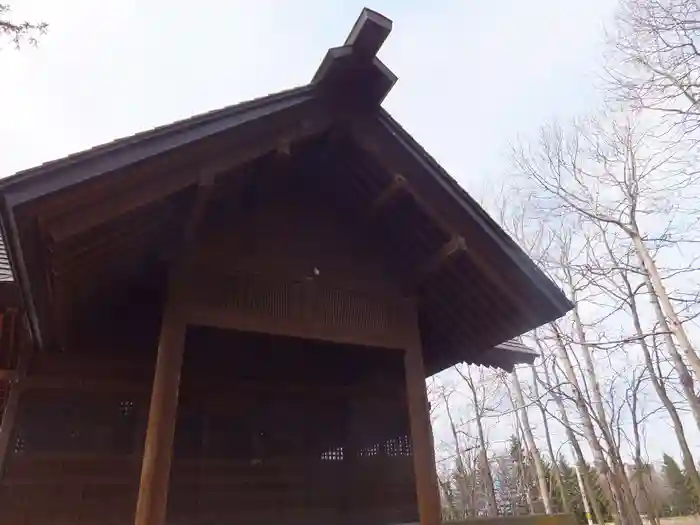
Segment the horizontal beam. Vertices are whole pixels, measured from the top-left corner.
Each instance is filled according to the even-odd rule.
[[[360,330],[346,327],[337,327],[332,324],[324,325],[315,325],[311,331],[307,323],[299,323],[298,319],[279,319],[268,317],[257,317],[229,309],[196,304],[189,304],[183,308],[183,313],[189,324],[228,330],[235,330],[247,332],[269,334],[289,337],[310,338],[331,343],[342,344],[371,346],[376,348],[395,349],[403,350],[404,346],[403,334],[395,329],[387,330],[380,333],[374,332],[364,333]]]
[[[0,381],[16,382],[19,376],[17,370],[0,369]]]
[[[43,227],[54,242],[59,242],[107,222],[111,219],[121,216],[132,210],[139,208],[157,200],[162,199],[197,182],[198,178],[196,173],[183,172],[152,180],[142,186],[109,195],[80,207],[60,216],[47,219],[39,219]]]
[[[331,118],[327,117],[295,123],[268,135],[254,138],[249,137],[238,148],[233,145],[230,149],[233,153],[214,161],[206,161],[197,166],[171,173],[161,173],[152,176],[143,183],[135,183],[127,190],[120,190],[106,186],[97,196],[78,206],[71,208],[68,212],[40,218],[42,226],[54,242],[59,242],[107,222],[128,212],[160,199],[166,198],[176,192],[199,183],[202,179],[209,179],[234,170],[238,167],[265,155],[283,149],[289,151],[293,142],[321,132],[329,126]]]
[[[375,396],[405,396],[405,391],[392,385],[361,384],[357,385],[310,384],[273,381],[218,381],[208,376],[184,377],[181,390],[203,396],[203,398],[220,399],[227,404],[231,402],[226,396],[232,392],[267,392],[271,391],[302,394],[322,393],[326,395],[346,395],[346,394]],[[73,392],[98,393],[148,394],[151,390],[151,382],[146,380],[138,381],[127,379],[101,378],[88,378],[42,375],[44,376],[27,376],[17,384],[20,391],[37,390],[60,390]]]
[[[117,379],[88,379],[75,377],[61,376],[33,376],[29,375],[18,382],[19,389],[23,391],[32,390],[65,390],[92,393],[146,393],[150,392],[150,384],[147,382],[140,382]]]

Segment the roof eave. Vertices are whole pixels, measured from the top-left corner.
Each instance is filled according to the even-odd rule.
[[[547,319],[542,320],[542,324],[556,319],[564,315],[573,308],[573,304],[557,286],[550,280],[505,232],[457,182],[440,165],[386,110],[382,108],[378,118],[379,122],[383,126],[402,143],[403,147],[411,154],[415,162],[424,166],[437,184],[441,186],[483,230],[501,251],[532,283],[550,307],[550,312]]]

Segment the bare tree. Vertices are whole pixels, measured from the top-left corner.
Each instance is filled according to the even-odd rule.
[[[535,468],[536,474],[536,479],[541,499],[543,503],[546,514],[552,514],[553,512],[544,466],[535,441],[529,419],[528,411],[524,399],[519,379],[518,380],[517,370],[513,368],[512,377],[512,383],[515,407],[519,414],[523,434]]]
[[[468,456],[465,452],[471,451],[472,449],[462,447],[458,428],[452,413],[452,409],[450,403],[450,395],[454,392],[449,392],[443,386],[442,393],[445,410],[448,420],[453,441],[456,472],[453,477],[460,497],[461,503],[459,510],[462,518],[470,516],[476,516],[477,503],[476,500],[475,472],[474,465],[471,465]]]
[[[664,282],[663,274],[654,257],[654,235],[641,227],[643,223],[650,224],[649,217],[666,220],[664,231],[658,236],[668,243],[673,237],[673,220],[678,216],[682,201],[700,189],[687,144],[668,129],[657,124],[646,127],[640,125],[634,115],[606,115],[603,122],[593,121],[576,127],[568,136],[557,126],[544,129],[537,152],[521,150],[517,156],[517,167],[544,192],[539,204],[550,214],[569,215],[590,223],[615,228],[626,236],[635,255],[648,278],[652,291],[652,301],[657,301],[671,333],[696,374],[700,378],[700,360]],[[693,269],[691,264],[685,271]]]
[[[574,452],[577,465],[577,469],[579,473],[586,472],[586,465],[585,458],[577,437],[574,431],[574,427],[570,421],[565,403],[563,398],[559,393],[560,380],[557,376],[557,369],[553,362],[552,372],[553,382],[546,366],[544,367],[545,383],[549,388],[552,396],[558,408],[559,412],[560,420],[565,430],[569,444]],[[590,484],[590,480],[586,475],[582,479],[584,487],[588,495],[588,499],[591,503],[596,520],[599,525],[603,525],[606,523],[604,514],[599,502],[594,493]],[[535,335],[536,340],[541,351],[543,346],[539,337]]]
[[[661,113],[682,125],[685,131],[695,132],[700,124],[700,55],[699,48],[700,10],[695,0],[622,0],[612,41],[615,50],[609,70],[614,90],[626,101],[631,103],[633,108],[650,110]]]
[[[636,341],[643,355],[646,372],[655,392],[669,416],[681,453],[686,474],[696,494],[700,497],[700,480],[692,453],[687,440],[678,408],[669,395],[662,375],[657,372],[652,355],[652,351],[644,334],[636,296],[638,290],[646,289],[653,298],[653,292],[642,269],[629,265],[628,261],[616,259],[614,251],[607,240],[603,229],[606,248],[621,281],[623,295],[634,327],[638,337]],[[662,337],[665,341],[673,364],[678,372],[685,395],[689,402],[700,429],[699,408],[700,404],[692,389],[692,383],[689,379],[690,375],[670,338],[670,332],[664,329]],[[633,390],[633,396],[627,399],[632,416],[632,425],[635,441],[635,462],[638,470],[641,469],[641,441],[639,435],[639,422],[637,418],[637,411],[639,384]],[[631,269],[644,276],[643,286],[633,287],[630,278]],[[657,303],[652,301],[659,322],[663,329],[666,325]]]
[[[455,369],[459,375],[464,381],[471,395],[479,446],[480,468],[483,477],[484,487],[487,498],[489,516],[496,516],[498,507],[487,449],[487,444],[484,430],[483,421],[485,414],[485,408],[484,401],[486,397],[484,389],[485,383],[483,376],[483,369],[481,373],[480,381],[475,381],[471,367],[461,367],[457,366]]]
[[[48,29],[48,24],[44,22],[18,21],[11,17],[11,10],[9,4],[0,4],[0,45],[2,42],[2,38],[7,39],[18,49],[22,44],[27,43],[31,45],[37,45],[39,36],[45,34]]]
[[[650,473],[648,472],[647,465],[642,459],[641,430],[640,432],[641,420],[639,412],[639,407],[640,393],[647,369],[640,370],[633,370],[631,376],[630,384],[627,392],[626,399],[632,418],[632,428],[634,439],[634,469],[633,476],[637,481],[638,492],[641,497],[635,497],[635,502],[640,511],[644,511],[647,517],[650,521],[651,525],[659,525],[659,520],[656,511],[656,506],[653,501],[652,493],[650,489],[650,483],[646,480],[650,479]]]
[[[609,497],[610,508],[619,509],[620,513],[616,513],[616,518],[624,511],[622,491],[606,458],[605,451],[596,433],[592,415],[581,389],[579,380],[576,374],[560,328],[554,324],[551,325],[557,344],[557,362],[562,368],[567,381],[571,385],[573,393],[573,399],[583,426],[583,431],[589,446],[592,450],[596,467],[606,481]]]
[[[533,401],[539,410],[544,428],[545,440],[551,464],[552,475],[557,485],[562,502],[562,511],[566,513],[570,513],[569,497],[565,488],[559,467],[558,456],[554,451],[551,434],[545,402],[540,395],[539,388],[539,384],[541,380],[537,372],[536,366],[531,364],[532,382],[532,387],[534,396]],[[546,370],[546,362],[544,366]]]

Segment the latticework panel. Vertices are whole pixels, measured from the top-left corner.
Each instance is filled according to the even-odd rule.
[[[190,525],[221,523],[296,525],[336,523],[366,525],[416,521],[417,511],[401,351],[314,343],[303,340],[202,329],[190,330],[185,354],[169,502],[168,523]],[[0,490],[0,525],[109,524],[132,524],[140,469],[148,395],[73,392],[67,389],[28,390],[21,398],[17,423]]]
[[[313,276],[297,281],[264,279],[250,274],[217,275],[213,274],[194,277],[186,292],[187,301],[190,305],[190,316],[202,324],[210,324],[232,328],[292,336],[350,342],[401,348],[405,342],[404,334],[408,321],[402,297],[341,288],[315,281]]]
[[[29,391],[23,395],[14,440],[13,453],[18,454],[130,454],[134,452],[136,444],[136,413],[134,400],[126,396],[112,395],[107,396],[63,393],[58,394],[53,391]]]
[[[326,344],[278,337],[245,335],[204,329],[190,337],[183,383],[190,386],[198,370],[210,368],[208,392],[184,388],[176,435],[176,458],[171,480],[172,492],[179,495],[170,500],[170,517],[177,523],[198,523],[205,515],[240,523],[312,524],[317,523],[376,524],[417,520],[417,510],[406,400],[403,385],[403,354],[397,351]],[[189,352],[190,348],[207,348],[208,357],[202,352]]]

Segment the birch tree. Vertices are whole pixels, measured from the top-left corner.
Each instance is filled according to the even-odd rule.
[[[666,286],[662,269],[657,263],[654,247],[659,238],[671,239],[675,233],[674,220],[680,215],[683,202],[695,198],[700,187],[692,162],[695,156],[688,143],[662,125],[641,126],[633,115],[604,115],[604,121],[590,121],[577,126],[568,134],[556,125],[544,128],[537,147],[519,150],[515,161],[521,173],[543,193],[539,204],[550,215],[578,217],[582,221],[617,229],[627,239],[639,266],[647,277],[651,293],[649,301],[658,306],[674,345],[676,344],[694,371],[696,377],[700,376],[700,360]],[[651,231],[652,218],[665,221],[662,234]],[[691,377],[685,377],[686,382],[697,381]]]
[[[484,488],[487,500],[489,516],[496,516],[498,506],[496,498],[492,473],[488,457],[488,451],[485,431],[484,430],[485,402],[486,398],[485,387],[485,381],[483,375],[483,368],[479,372],[479,378],[475,380],[472,367],[455,367],[455,369],[466,385],[471,397],[479,447],[480,469],[482,476]]]
[[[516,410],[518,411],[524,437],[535,468],[537,483],[541,500],[542,500],[546,514],[553,514],[551,501],[543,462],[536,444],[530,424],[528,412],[517,373],[517,368],[512,371],[512,386]]]

